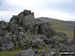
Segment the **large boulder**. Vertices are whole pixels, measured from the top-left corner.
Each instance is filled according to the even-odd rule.
[[[48,23],[42,23],[41,25],[40,23],[39,29],[40,33],[48,37],[50,36],[54,36],[56,32],[55,31],[52,26]]]
[[[59,39],[59,42],[66,44],[70,44],[68,41],[69,39],[65,33],[61,32],[57,32],[57,36],[56,34],[58,41]],[[70,39],[70,41],[71,41],[71,40]]]
[[[52,25],[46,22],[45,23],[39,20],[37,21],[36,19],[35,23],[36,22],[34,26],[34,31],[36,34],[40,34],[44,35],[48,37],[50,36],[54,36],[56,33],[56,32],[52,26]]]
[[[3,30],[7,30],[6,27],[7,29],[8,22],[2,21],[0,21],[0,29]]]
[[[7,24],[6,23],[5,21],[0,21],[0,27]]]
[[[68,39],[67,35],[66,34],[62,32],[58,32],[57,34],[63,38]]]
[[[43,48],[44,43],[43,42],[41,39],[36,39],[32,41],[32,47],[35,48]]]
[[[48,38],[43,41],[47,44],[57,44],[58,42],[57,38],[53,36],[53,37]]]

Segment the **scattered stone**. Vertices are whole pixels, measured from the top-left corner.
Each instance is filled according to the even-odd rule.
[[[58,32],[57,34],[65,39],[69,39],[68,38],[66,34],[62,32]]]
[[[15,56],[34,56],[35,54],[35,53],[31,48],[26,50],[25,50],[15,54]]]

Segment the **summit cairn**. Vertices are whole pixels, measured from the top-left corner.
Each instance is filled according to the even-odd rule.
[[[32,30],[32,28],[34,25],[35,24],[34,13],[29,10],[25,10],[22,12],[18,14],[20,15],[14,16],[12,17],[10,21],[10,23],[17,24],[20,26],[24,27],[26,30],[28,29]]]

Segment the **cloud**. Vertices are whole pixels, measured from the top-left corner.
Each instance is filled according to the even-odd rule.
[[[9,21],[9,18],[13,15],[20,13],[18,12],[25,10],[23,9],[28,9],[33,11],[35,13],[35,17],[43,17],[41,16],[48,17],[55,18],[63,20],[75,20],[75,5],[74,7],[75,3],[75,0],[0,0],[0,4],[1,2],[0,7],[0,21],[2,17],[3,18],[6,20],[8,19]]]
[[[75,10],[75,6],[74,6],[75,5],[75,0],[3,0],[4,2],[3,2],[3,7],[2,7],[3,9],[11,10],[12,9],[12,10],[16,10],[16,9],[18,10],[22,8],[22,9],[32,9],[32,10],[35,10],[36,9],[36,10],[40,10],[40,9],[43,10],[43,9],[57,9],[57,10],[64,10],[64,11],[68,11],[69,12],[69,11],[74,11]],[[1,6],[0,9],[1,9]],[[68,11],[68,10],[70,10]],[[2,0],[1,0],[2,1]],[[14,9],[13,9],[14,8]]]
[[[72,20],[71,21],[75,20],[75,14],[72,14],[59,11],[53,10],[36,10],[34,11],[35,13],[35,18],[40,17],[46,17],[58,19],[65,20],[65,21],[70,20],[68,21]],[[20,12],[8,11],[0,11],[0,20],[2,20],[9,21],[12,16],[12,15],[16,15]]]
[[[24,8],[34,8],[39,4],[40,4],[39,0],[8,0],[4,3],[7,4],[8,4],[9,8],[10,6],[14,7],[13,6],[15,7]]]
[[[9,11],[0,11],[0,20],[3,20],[8,22],[12,16],[13,15],[17,15],[17,12]]]
[[[48,0],[50,1],[45,1],[46,4],[45,5],[46,9],[55,9],[61,11],[66,12],[69,13],[67,12],[71,13],[75,13],[75,6],[74,6],[75,4],[75,0]]]
[[[38,12],[37,10],[35,14],[37,18],[38,16],[43,17],[48,17],[57,19],[66,20],[66,21],[69,20],[75,20],[75,14],[72,14],[59,11],[53,10],[48,10],[50,11],[46,10],[43,10]]]

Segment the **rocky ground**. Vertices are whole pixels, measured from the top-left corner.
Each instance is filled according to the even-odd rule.
[[[75,47],[74,49],[75,45],[73,43],[72,39],[69,39],[67,35],[65,33],[61,32],[56,32],[56,31],[52,26],[52,25],[46,22],[41,22],[43,21],[34,18],[34,13],[28,10],[24,10],[24,11],[18,14],[19,15],[15,15],[11,18],[10,22],[0,21],[0,52],[3,52],[17,49],[21,49],[23,51],[18,52],[15,54],[13,55],[16,56],[60,56],[60,53],[58,52],[63,51],[74,51],[75,53]]]

